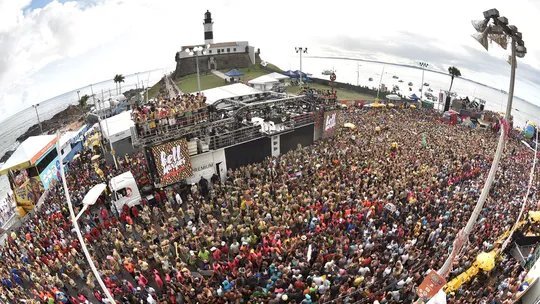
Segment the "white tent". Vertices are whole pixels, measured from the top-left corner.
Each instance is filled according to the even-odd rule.
[[[6,174],[9,170],[24,169],[31,167],[37,163],[41,157],[47,154],[54,146],[57,140],[56,135],[42,135],[40,136],[33,136],[28,138],[22,142],[8,160],[3,165],[0,170],[0,174]]]
[[[206,98],[206,103],[211,105],[217,101],[225,98],[229,98],[242,96],[253,95],[262,93],[261,91],[253,88],[247,85],[240,83],[237,83],[229,85],[214,88],[202,91],[202,92]]]
[[[113,143],[131,136],[131,132],[130,128],[135,125],[131,117],[131,109],[130,111],[126,111],[114,116],[108,118],[101,121],[101,128],[103,131],[103,136],[108,139]]]
[[[396,101],[400,101],[401,99],[401,97],[397,95],[393,94],[388,94],[390,95],[386,95],[386,98],[390,100]]]
[[[268,75],[263,75],[261,76],[256,78],[249,81],[247,82],[252,85],[253,85],[254,88],[263,91],[269,91],[273,86],[275,84],[279,83],[279,80]]]
[[[269,76],[278,80],[281,80],[287,79],[291,78],[283,74],[275,72],[274,72],[267,75],[268,76]]]

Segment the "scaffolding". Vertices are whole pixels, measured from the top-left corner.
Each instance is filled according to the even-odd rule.
[[[299,96],[286,97],[282,94],[263,94],[249,98],[222,99],[211,106],[200,109],[176,118],[173,125],[167,123],[159,124],[154,121],[138,122],[132,129],[133,144],[137,146],[152,146],[180,138],[197,138],[209,144],[209,149],[213,150],[238,144],[277,133],[291,130],[314,123],[314,114],[322,109],[327,110],[334,106],[327,104],[327,100],[321,100],[303,95]],[[280,126],[280,130],[276,132],[263,132],[261,125],[252,122],[253,117],[259,117],[265,120],[275,117],[282,117],[284,121]]]

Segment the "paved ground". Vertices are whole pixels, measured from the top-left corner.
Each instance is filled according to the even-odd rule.
[[[169,98],[173,98],[181,94],[183,94],[181,90],[178,87],[175,82],[171,79],[169,75],[165,75],[164,78],[164,80],[167,92],[168,92]]]
[[[227,76],[223,73],[217,70],[212,70],[211,72],[216,76],[221,78],[225,80],[227,80],[231,78]]]

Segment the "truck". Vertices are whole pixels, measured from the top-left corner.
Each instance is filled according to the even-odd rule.
[[[109,187],[112,193],[112,201],[115,206],[117,211],[121,212],[124,205],[128,205],[130,207],[141,204],[141,194],[139,190],[135,179],[133,175],[130,171],[128,171],[112,178],[109,183]]]

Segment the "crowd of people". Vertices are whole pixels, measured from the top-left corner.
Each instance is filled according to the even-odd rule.
[[[215,177],[184,188],[176,186],[154,190],[153,196],[145,197],[139,206],[116,210],[106,195],[79,220],[97,267],[107,287],[118,303],[413,303],[417,289],[428,270],[441,268],[457,232],[464,226],[472,211],[489,170],[498,135],[493,132],[443,124],[435,112],[419,110],[368,110],[350,109],[342,115],[342,121],[355,123],[355,129],[340,128],[334,137],[321,140],[310,146],[227,172],[226,180]],[[7,243],[0,251],[0,302],[13,303],[107,303],[81,252],[72,227],[61,187],[57,186],[50,193],[43,207],[18,230],[10,233]],[[494,249],[496,239],[514,223],[527,182],[532,158],[532,152],[511,137],[508,141],[492,191],[465,249],[456,261],[450,276],[454,277],[471,265],[478,253]],[[513,258],[505,257],[493,271],[485,273],[448,296],[448,303],[511,303],[525,271]],[[140,154],[121,161],[118,171],[102,162],[95,170],[89,152],[69,166],[68,181],[76,206],[91,186],[130,169],[141,185],[149,183],[144,157]]]
[[[14,214],[13,199],[13,195],[8,193],[4,198],[0,199],[0,227],[2,227],[6,221],[8,221],[10,217]]]
[[[200,92],[195,94],[183,94],[173,98],[168,98],[160,97],[155,101],[136,107],[132,112],[132,118],[135,123],[138,134],[140,136],[155,134],[160,134],[168,131],[170,127],[180,125],[190,125],[207,119],[207,115],[206,97]]]

